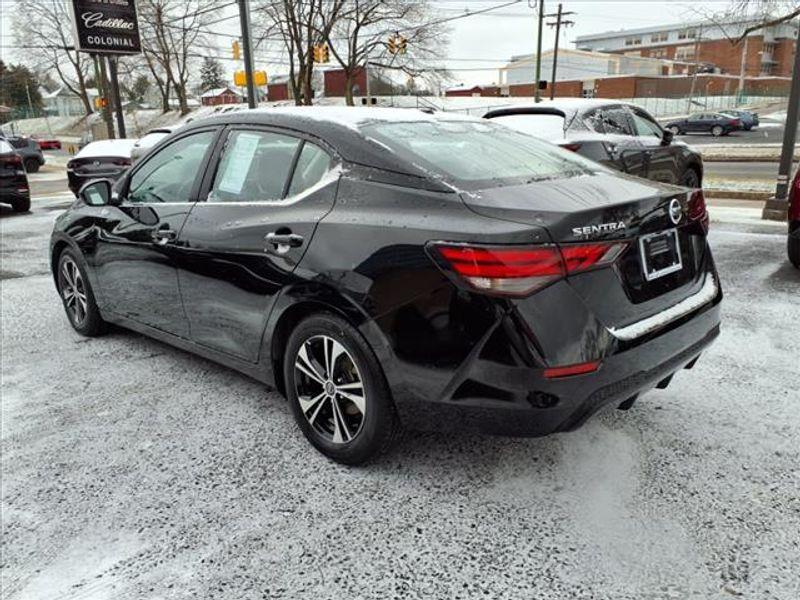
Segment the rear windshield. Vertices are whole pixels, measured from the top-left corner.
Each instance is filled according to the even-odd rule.
[[[490,122],[456,121],[421,121],[417,122],[387,122],[371,124],[362,128],[363,134],[395,152],[400,158],[457,186],[469,189],[526,183],[540,180],[570,177],[588,173],[600,168],[589,161],[549,143]]]
[[[523,133],[535,136],[548,141],[555,141],[564,139],[565,117],[561,115],[547,114],[513,114],[494,117],[491,120]]]

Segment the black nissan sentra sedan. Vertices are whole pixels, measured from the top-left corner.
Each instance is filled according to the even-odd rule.
[[[239,112],[192,123],[170,134],[117,182],[88,182],[72,207],[57,219],[51,243],[52,272],[70,323],[81,335],[96,336],[113,322],[234,368],[274,387],[285,395],[302,431],[317,449],[339,462],[360,463],[386,447],[399,427],[535,436],[575,429],[604,405],[628,408],[642,391],[665,387],[677,371],[691,367],[719,332],[721,291],[707,239],[708,218],[702,193],[617,173],[568,151],[485,120],[399,109],[310,107]]]

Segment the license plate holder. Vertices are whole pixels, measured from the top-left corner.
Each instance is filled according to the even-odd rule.
[[[683,269],[679,235],[675,228],[642,236],[639,241],[641,260],[643,273],[647,281],[651,281]]]

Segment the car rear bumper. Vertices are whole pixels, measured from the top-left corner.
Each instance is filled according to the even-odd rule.
[[[580,426],[593,414],[606,405],[618,405],[654,387],[665,387],[673,374],[684,368],[691,367],[702,352],[719,335],[721,291],[717,290],[716,297],[704,306],[667,324],[658,332],[643,333],[639,339],[624,342],[623,350],[604,358],[597,372],[554,379],[545,379],[542,369],[509,366],[483,360],[467,366],[464,377],[481,384],[473,387],[478,396],[450,395],[440,400],[396,399],[398,413],[403,423],[412,429],[471,432],[518,436],[541,436],[556,432],[572,430]]]

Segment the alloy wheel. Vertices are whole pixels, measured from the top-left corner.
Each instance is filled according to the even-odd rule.
[[[79,269],[73,258],[65,257],[61,263],[61,267],[59,271],[59,288],[68,314],[74,325],[80,327],[86,319],[88,309],[87,292],[86,287]]]
[[[317,335],[307,339],[298,350],[295,360],[295,387],[300,409],[313,430],[332,444],[345,444],[353,440],[360,432],[364,424],[366,409],[366,399],[362,377],[352,355],[340,342],[326,335]]]

